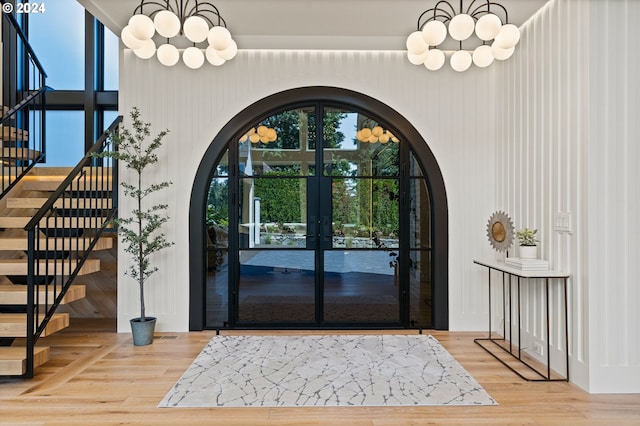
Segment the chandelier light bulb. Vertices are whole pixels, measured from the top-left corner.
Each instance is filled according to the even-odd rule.
[[[257,131],[258,135],[262,137],[267,135],[268,128],[266,127],[268,126],[261,125],[257,128]]]
[[[492,52],[491,46],[487,45],[482,45],[477,47],[474,51],[472,58],[475,65],[482,68],[489,66],[494,60],[494,56]]]
[[[452,54],[450,61],[451,66],[455,71],[460,72],[466,71],[470,67],[472,60],[471,54],[467,51],[463,50],[458,50]]]
[[[176,64],[179,60],[179,54],[178,49],[174,46],[168,43],[162,45],[158,47],[157,52],[157,57],[160,63],[166,66],[172,66]]]
[[[231,34],[227,28],[220,26],[215,26],[210,29],[207,36],[208,42],[214,49],[221,51],[226,49],[229,45],[232,40]]]
[[[390,141],[390,137],[386,132],[379,137],[379,141],[383,144],[385,144]]]
[[[124,44],[129,48],[133,50],[141,48],[144,42],[134,37],[131,33],[128,25],[123,28],[121,35],[121,39]]]
[[[199,43],[203,41],[207,38],[209,32],[209,28],[207,23],[202,17],[196,16],[191,16],[184,21],[183,27],[184,33],[187,38],[194,43]]]
[[[234,58],[236,56],[237,52],[237,46],[236,42],[232,39],[231,39],[229,44],[228,47],[223,50],[217,52],[222,59],[226,60],[230,60]]]
[[[180,20],[176,14],[168,10],[162,10],[156,14],[153,21],[154,23],[155,29],[159,35],[166,38],[170,38],[175,36],[179,33],[181,25]]]
[[[407,50],[415,55],[419,55],[425,52],[428,48],[428,44],[424,40],[422,31],[416,31],[412,33],[407,37],[406,44]]]
[[[494,42],[491,47],[491,50],[493,55],[495,59],[500,60],[505,60],[512,56],[513,52],[514,54],[515,47],[512,47],[508,49],[503,49],[498,46],[495,41]]]
[[[208,46],[205,52],[206,58],[208,62],[212,65],[216,66],[220,66],[224,64],[226,61],[225,59],[221,58],[217,50],[212,47],[213,46]]]
[[[435,71],[440,69],[444,65],[445,61],[445,55],[441,50],[437,49],[430,49],[424,63],[425,67],[431,71]]]
[[[461,41],[465,40],[471,36],[474,32],[475,24],[474,19],[470,15],[466,14],[458,14],[452,18],[449,24],[449,35],[456,40]]]
[[[190,47],[185,49],[183,53],[183,61],[186,66],[192,69],[196,69],[200,68],[203,64],[205,59],[204,55],[200,49],[196,47]]]
[[[256,133],[252,133],[249,137],[250,142],[256,144],[254,143],[258,143],[260,140],[260,136]]]
[[[426,50],[421,54],[417,55],[412,53],[413,52],[407,52],[407,56],[410,62],[415,65],[420,65],[424,64],[425,61],[430,51],[431,50]]]
[[[266,138],[267,136],[268,142],[274,142],[277,138],[277,134],[275,130],[276,129],[270,128],[267,131]]]
[[[440,21],[436,20],[432,20],[427,23],[422,30],[424,40],[428,45],[432,46],[436,46],[440,44],[445,40],[447,33],[447,29],[444,23]]]
[[[515,46],[519,42],[520,36],[520,32],[517,26],[510,24],[505,24],[500,30],[494,41],[497,45],[497,47],[504,49],[508,49]]]
[[[475,27],[475,31],[478,38],[484,41],[493,40],[497,35],[502,27],[502,23],[499,17],[492,13],[488,13],[478,19]]]
[[[133,50],[135,55],[142,59],[149,59],[154,55],[156,51],[156,47],[155,43],[152,39],[148,39],[143,42],[142,47]]]
[[[132,36],[140,40],[147,40],[152,38],[155,32],[155,28],[152,20],[148,16],[141,14],[136,14],[131,17],[128,22],[129,29]]]

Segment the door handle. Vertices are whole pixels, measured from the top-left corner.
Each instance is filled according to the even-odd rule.
[[[331,220],[330,222],[329,216],[324,216],[322,220],[322,231],[323,237],[325,242],[331,241],[332,237]]]
[[[316,217],[314,216],[310,216],[309,219],[310,219],[308,224],[307,225],[307,226],[308,233],[303,235],[306,237],[312,239],[312,242],[318,236],[317,231],[317,227],[316,222],[317,224]]]

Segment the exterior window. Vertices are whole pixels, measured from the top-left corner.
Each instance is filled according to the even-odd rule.
[[[46,162],[47,166],[53,166],[68,167],[75,166],[84,155],[84,111],[47,111],[46,127],[47,141]],[[59,142],[64,140],[64,144]]]
[[[118,76],[119,54],[119,39],[115,34],[105,27],[104,32],[104,90],[118,90],[118,83],[119,81]]]
[[[84,90],[84,82],[85,38],[84,30],[85,9],[75,0],[54,0],[46,3],[46,13],[29,15],[29,40],[47,74],[47,85],[57,90]]]

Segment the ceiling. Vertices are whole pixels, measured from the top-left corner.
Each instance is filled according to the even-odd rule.
[[[436,0],[249,0],[208,0],[217,7],[241,49],[315,49],[404,50],[407,35],[416,30],[417,20],[421,13],[435,5]],[[118,36],[140,0],[77,0],[88,10]],[[520,26],[550,0],[496,0],[508,9],[510,22]],[[449,0],[458,9],[458,0]],[[464,0],[465,9],[471,0]],[[485,0],[476,0],[478,6]]]

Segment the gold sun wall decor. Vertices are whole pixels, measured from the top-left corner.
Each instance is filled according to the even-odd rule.
[[[487,236],[492,247],[499,252],[508,250],[511,245],[512,245],[514,236],[514,227],[511,219],[504,211],[495,211],[490,217],[487,226]]]

